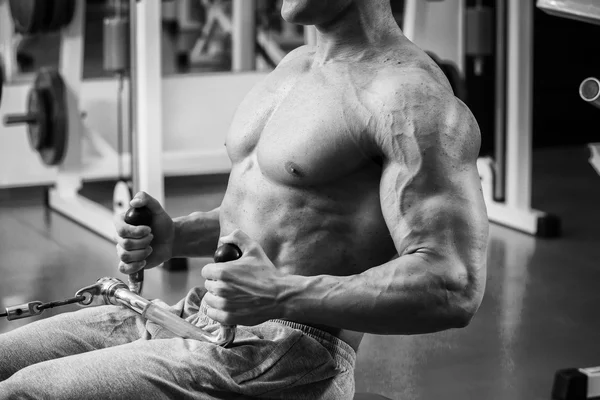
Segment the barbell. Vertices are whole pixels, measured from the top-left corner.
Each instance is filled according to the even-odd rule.
[[[76,4],[76,0],[9,0],[9,6],[11,15],[17,32],[24,34],[32,34],[52,32],[57,31],[71,22],[74,14]]]
[[[37,74],[33,86],[29,92],[27,100],[27,111],[23,114],[6,115],[3,122],[7,126],[27,124],[28,139],[31,148],[38,153],[43,163],[49,166],[59,165],[63,160],[66,153],[68,141],[68,126],[66,92],[66,86],[58,71],[52,68],[41,68]]]

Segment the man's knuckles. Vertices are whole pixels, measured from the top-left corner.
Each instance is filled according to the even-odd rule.
[[[204,267],[202,271],[202,275],[205,279],[226,281],[230,279],[231,275],[224,266],[220,262],[215,264],[208,264]]]
[[[228,295],[231,291],[229,288],[229,286],[222,281],[209,280],[205,280],[205,287],[207,291],[216,296],[224,297]]]
[[[153,250],[150,246],[139,250],[127,250],[119,244],[117,246],[117,254],[120,260],[126,263],[142,261],[146,259],[152,252]]]
[[[117,226],[116,230],[119,237],[124,238],[140,239],[150,234],[150,230],[149,227],[143,226],[134,226],[123,223]]]
[[[142,269],[146,266],[146,261],[145,260],[141,261],[128,263],[121,262],[118,267],[118,269],[121,273],[125,274],[129,274],[137,272]]]
[[[122,239],[118,241],[120,245],[123,249],[128,251],[137,250],[140,248],[140,244],[138,240],[132,239]]]
[[[222,297],[209,292],[205,296],[205,301],[208,306],[215,309],[227,312],[233,312],[239,309],[239,303],[231,300],[226,297]]]
[[[120,260],[124,263],[128,263],[140,261],[143,259],[136,259],[136,255],[131,252],[126,250],[119,246],[117,248],[117,253]]]
[[[121,247],[126,250],[130,251],[143,249],[149,246],[152,241],[153,237],[152,235],[148,235],[145,237],[140,239],[124,238],[120,238],[118,241]]]

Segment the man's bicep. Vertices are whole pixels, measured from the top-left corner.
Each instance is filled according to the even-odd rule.
[[[420,253],[428,257],[441,260],[443,264],[451,262],[458,267],[457,273],[471,275],[485,265],[485,251],[487,243],[488,221],[479,178],[476,167],[476,160],[479,147],[479,132],[470,112],[464,112],[464,105],[456,104],[457,109],[444,114],[441,121],[429,126],[430,132],[402,132],[394,145],[394,137],[388,141],[391,145],[383,149],[386,156],[386,161],[381,180],[380,194],[383,214],[400,256],[405,254]]]
[[[478,242],[480,237],[487,235],[487,218],[480,189],[479,177],[476,171],[464,170],[451,178],[433,173],[421,171],[413,176],[407,176],[400,165],[388,165],[385,169],[382,177],[380,190],[383,215],[400,255],[420,251],[448,251],[459,245],[464,246],[471,241]]]

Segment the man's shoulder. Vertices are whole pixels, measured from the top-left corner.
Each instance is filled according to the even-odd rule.
[[[290,51],[278,64],[278,66],[283,66],[289,63],[296,62],[301,61],[299,62],[307,61],[311,60],[315,52],[315,47],[307,45],[302,45]]]
[[[375,76],[371,84],[371,88],[388,107],[406,106],[412,103],[416,105],[429,104],[433,106],[439,106],[443,103],[449,104],[454,103],[455,97],[447,80],[437,66],[424,60],[416,60],[415,61],[384,63]]]
[[[425,142],[447,146],[454,141],[477,141],[479,134],[479,129],[476,121],[468,107],[459,99],[455,96],[445,77],[440,78],[435,67],[430,65],[426,62],[419,61],[382,69],[372,84],[372,89],[377,95],[373,101],[372,107],[377,110],[376,118],[379,122],[375,133],[378,138],[385,141],[397,135],[403,135],[406,139],[411,138],[422,144]]]

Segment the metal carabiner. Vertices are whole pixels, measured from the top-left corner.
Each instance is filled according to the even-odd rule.
[[[181,337],[207,342],[225,347],[234,341],[237,326],[231,325],[221,325],[219,330],[214,333],[207,332],[146,299],[132,292],[125,283],[116,278],[110,277],[100,278],[95,284],[83,288],[76,292],[76,296],[85,296],[85,300],[80,302],[80,306],[103,305],[122,305],[134,311],[143,317],[158,324],[168,330]]]
[[[43,303],[40,301],[32,301],[27,303],[6,307],[6,317],[9,321],[14,320],[35,316],[41,314],[43,310],[39,308]]]

